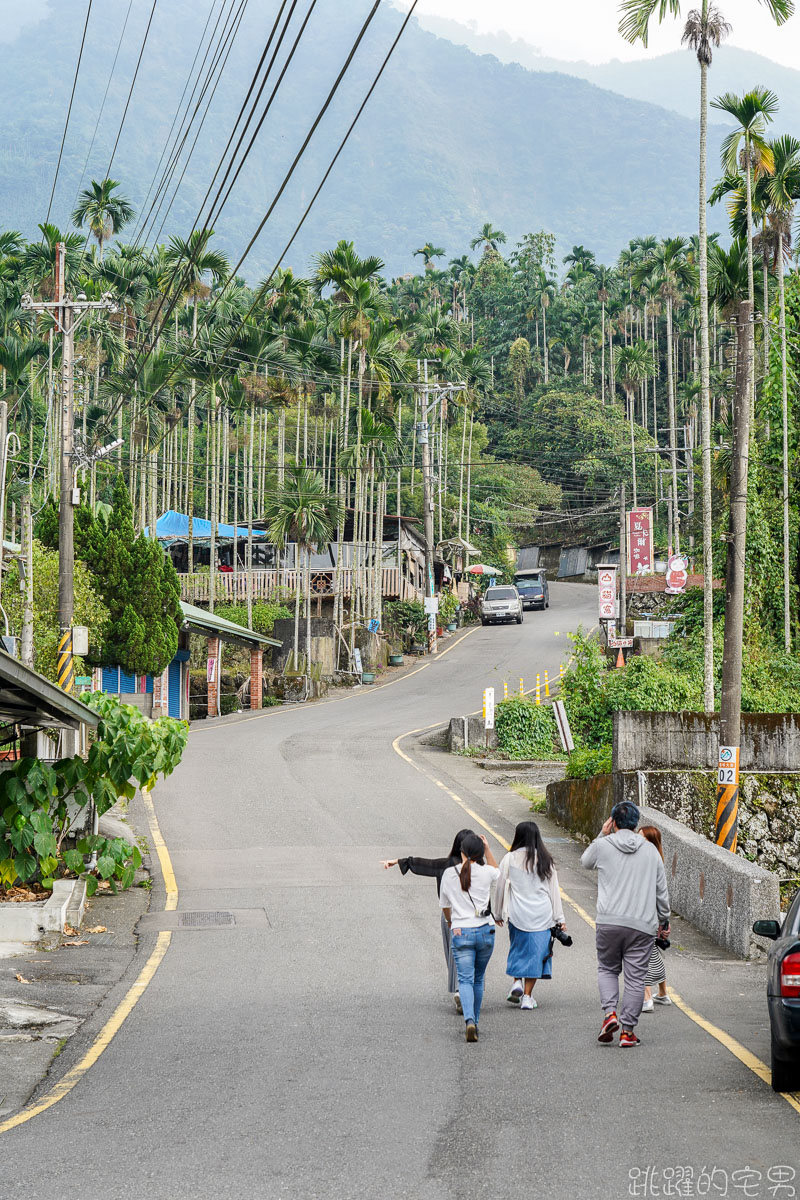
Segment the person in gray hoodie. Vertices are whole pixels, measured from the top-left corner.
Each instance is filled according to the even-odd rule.
[[[669,895],[663,862],[655,846],[635,832],[641,816],[634,803],[623,802],[614,806],[600,833],[583,854],[581,865],[598,870],[598,892],[596,926],[596,942],[600,999],[605,1016],[597,1041],[606,1044],[613,1042],[615,1032],[622,1026],[619,1043],[622,1048],[637,1046],[640,1041],[635,1032],[642,1009],[646,974],[656,934],[668,935],[670,910]],[[619,977],[623,970],[625,984],[621,1007],[619,1003]]]

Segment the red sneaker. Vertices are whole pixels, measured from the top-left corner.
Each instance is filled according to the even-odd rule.
[[[624,1048],[637,1046],[641,1044],[641,1040],[636,1035],[633,1030],[623,1030],[620,1036],[619,1043],[620,1047]]]
[[[598,1036],[598,1041],[605,1044],[613,1042],[613,1035],[619,1028],[619,1022],[616,1013],[613,1011],[607,1014],[602,1025],[600,1033]]]

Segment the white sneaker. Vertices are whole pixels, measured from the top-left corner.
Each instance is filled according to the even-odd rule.
[[[672,1001],[669,995],[663,996],[657,994],[653,997],[654,1003],[661,1005],[672,1005]]]
[[[461,1002],[459,993],[457,991],[454,995],[454,1001],[456,1010],[459,1015],[463,1015],[463,1010]]]
[[[514,1004],[519,1004],[524,991],[522,979],[515,979],[514,983],[507,997],[507,1002]]]
[[[537,1002],[532,995],[523,995],[520,1004],[520,1010],[532,1010],[538,1008]]]
[[[654,1012],[654,1002],[652,998],[648,1000],[647,999],[643,1002],[642,1011],[643,1013],[650,1012]]]

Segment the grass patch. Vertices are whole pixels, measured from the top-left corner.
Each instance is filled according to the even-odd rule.
[[[530,811],[536,813],[544,813],[546,810],[546,793],[544,788],[536,787],[516,781],[511,783],[512,790],[529,802]]]

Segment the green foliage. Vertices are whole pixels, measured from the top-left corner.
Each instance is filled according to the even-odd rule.
[[[103,638],[92,651],[92,660],[99,665],[120,666],[130,673],[158,675],[165,669],[177,650],[179,627],[182,619],[179,584],[174,568],[158,543],[134,532],[132,510],[127,485],[119,474],[114,482],[113,507],[107,518],[101,514],[95,518],[86,506],[77,511],[75,532],[76,554],[87,563],[110,614]]]
[[[427,617],[425,613],[423,604],[419,601],[403,601],[399,600],[387,602],[384,606],[383,613],[384,624],[388,630],[398,635],[405,634],[414,641],[424,640],[427,632]]]
[[[576,748],[569,757],[566,768],[566,777],[574,779],[587,779],[598,774],[610,774],[612,770],[612,747],[610,744],[591,748],[587,747]]]
[[[611,740],[608,710],[605,695],[607,664],[598,642],[581,626],[572,637],[573,651],[570,667],[561,682],[561,692],[575,742],[585,746],[599,746]]]
[[[544,705],[537,705],[525,698],[513,698],[501,702],[496,708],[495,723],[499,747],[512,759],[550,758],[553,754],[557,737],[557,728],[551,707]]]
[[[70,845],[69,828],[74,819],[74,804],[83,809],[92,801],[101,816],[121,798],[132,799],[137,786],[149,791],[159,776],[167,777],[179,763],[189,734],[187,724],[166,717],[151,722],[138,710],[97,692],[84,700],[101,717],[86,760],[78,756],[49,763],[36,758],[23,758],[8,771],[0,773],[0,884],[8,888],[16,882],[40,881],[46,886],[65,874],[83,875],[86,855],[97,854],[96,875],[87,875],[87,889],[91,895],[96,889],[98,876],[109,881],[113,889],[129,887],[141,862],[141,852],[123,839],[110,839],[90,834]]]
[[[33,541],[33,635],[34,663],[36,670],[51,680],[56,681],[57,651],[59,632],[58,609],[58,550],[45,548],[37,539]],[[109,614],[98,593],[96,579],[79,559],[74,566],[74,624],[87,626],[90,631],[90,645],[102,644]],[[19,567],[16,559],[4,572],[3,606],[7,612],[10,628],[16,632],[21,631],[23,618],[23,597],[19,587]],[[75,657],[76,673],[83,673],[82,659]]]
[[[456,612],[459,607],[459,601],[457,595],[453,592],[446,589],[441,592],[439,599],[439,624],[443,627],[454,620]]]
[[[291,612],[285,604],[269,601],[260,601],[252,605],[252,630],[267,636],[272,634],[275,622],[280,619],[286,619],[291,617]],[[247,604],[215,604],[215,613],[219,616],[247,628]]]

